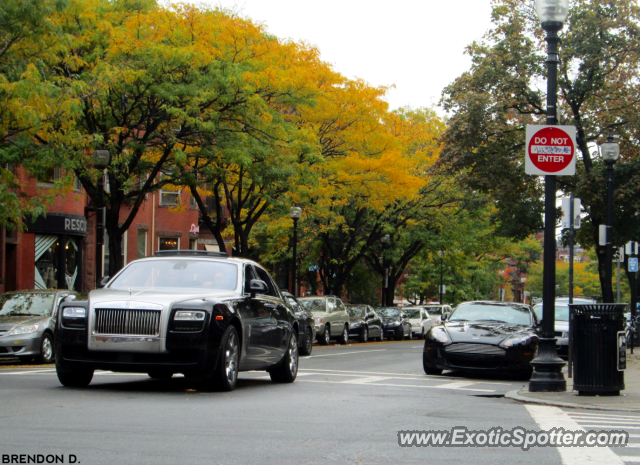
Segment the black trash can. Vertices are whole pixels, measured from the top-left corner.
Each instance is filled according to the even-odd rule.
[[[573,389],[578,391],[580,395],[619,395],[621,390],[625,390],[623,369],[626,365],[626,344],[623,348],[625,354],[621,353],[620,347],[624,341],[620,339],[620,335],[624,336],[625,326],[624,311],[628,304],[571,304],[571,316],[574,369],[574,378]]]

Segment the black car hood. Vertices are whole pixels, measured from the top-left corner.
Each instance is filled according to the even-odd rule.
[[[393,323],[399,323],[401,322],[401,318],[397,317],[387,317],[381,316],[382,322],[386,324]]]
[[[498,344],[509,337],[519,335],[526,335],[533,334],[533,330],[528,326],[505,323],[489,323],[467,322],[446,322],[444,324],[453,342],[477,343]]]

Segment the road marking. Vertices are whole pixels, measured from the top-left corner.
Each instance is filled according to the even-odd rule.
[[[623,462],[628,463],[639,463],[640,461],[640,456],[621,456],[619,457]]]
[[[622,425],[618,424],[614,425],[600,423],[594,424],[589,424],[581,423],[580,422],[581,426],[592,428],[611,429],[631,429],[640,430],[640,426],[632,426]]]
[[[6,372],[0,372],[0,375],[12,375],[33,374],[38,374],[51,372],[55,372],[55,369],[41,369],[43,370],[31,371],[26,371]]]
[[[453,389],[458,389],[467,387],[473,385],[477,384],[478,383],[467,381],[460,381],[462,382],[457,382],[441,384],[442,385],[433,386],[434,388]]]
[[[350,380],[341,381],[340,383],[345,384],[367,384],[384,380],[392,379],[390,377],[370,376],[371,377],[359,378],[358,378]]]
[[[431,380],[435,381],[439,380],[444,381],[452,378],[446,376],[426,378],[426,375],[416,374],[391,373],[387,372],[378,372],[358,371],[315,369],[309,368],[307,369],[300,369],[299,371],[321,372],[333,374],[344,373],[363,375],[377,375],[397,377],[413,377],[414,379],[427,380]],[[476,380],[475,383],[485,384],[500,385],[512,386],[512,383],[504,382],[498,382],[486,380]]]
[[[628,415],[622,415],[600,414],[574,413],[570,412],[569,414],[573,419],[591,418],[624,419],[629,419],[634,418],[640,421],[640,417],[632,417]]]
[[[329,356],[342,355],[347,355],[365,353],[374,352],[385,351],[388,349],[378,349],[374,350],[360,351],[355,352],[337,353],[332,354],[316,355],[308,356],[304,358],[306,359]]]
[[[397,384],[385,383],[367,383],[368,386],[394,387],[410,388],[427,389],[431,389],[435,386],[415,385]],[[299,382],[319,383],[344,384],[346,383],[343,381],[317,380],[304,379]],[[496,392],[493,390],[489,390],[466,388],[459,388],[459,390],[479,392]]]
[[[580,463],[587,463],[591,465],[624,465],[625,459],[617,455],[609,448],[601,447],[558,447],[557,449],[563,464],[568,465],[572,465]],[[563,428],[567,431],[584,430],[583,426],[576,422],[570,415],[559,408],[535,405],[525,405],[531,416],[542,430],[550,431],[554,428]],[[640,462],[640,456],[636,459]]]

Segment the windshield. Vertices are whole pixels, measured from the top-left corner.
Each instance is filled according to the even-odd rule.
[[[555,310],[555,321],[569,321],[569,306],[566,304],[556,302],[554,306]],[[536,304],[533,308],[536,315],[540,321],[543,317],[543,304]]]
[[[463,321],[509,323],[519,325],[531,325],[531,315],[528,307],[522,306],[501,305],[488,303],[465,303],[458,306],[449,319],[449,321]]]
[[[238,285],[238,268],[236,264],[205,260],[167,259],[165,260],[150,260],[134,262],[122,271],[108,287],[112,289],[151,288],[175,289],[194,288],[212,290],[235,290]]]
[[[347,311],[350,316],[364,318],[366,314],[366,307],[360,306],[347,306]]]
[[[31,293],[22,293],[20,294],[5,294],[0,297],[0,316],[6,316],[10,315],[21,316],[49,316],[52,312],[55,294]]]
[[[428,311],[429,315],[442,315],[442,308],[440,307],[427,307],[426,310]]]
[[[380,315],[386,318],[390,318],[399,317],[400,313],[399,309],[395,308],[383,308],[378,311]]]
[[[327,312],[326,305],[326,299],[300,299],[299,301],[305,309],[314,313],[323,312]]]
[[[421,317],[421,313],[420,309],[411,309],[405,308],[404,310],[404,314],[405,313],[408,315],[407,318],[412,319],[418,319]]]

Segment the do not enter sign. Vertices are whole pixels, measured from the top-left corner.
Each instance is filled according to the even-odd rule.
[[[576,159],[576,128],[572,126],[550,126],[528,125],[526,133],[527,137],[525,169],[526,174],[541,175],[574,175]]]

